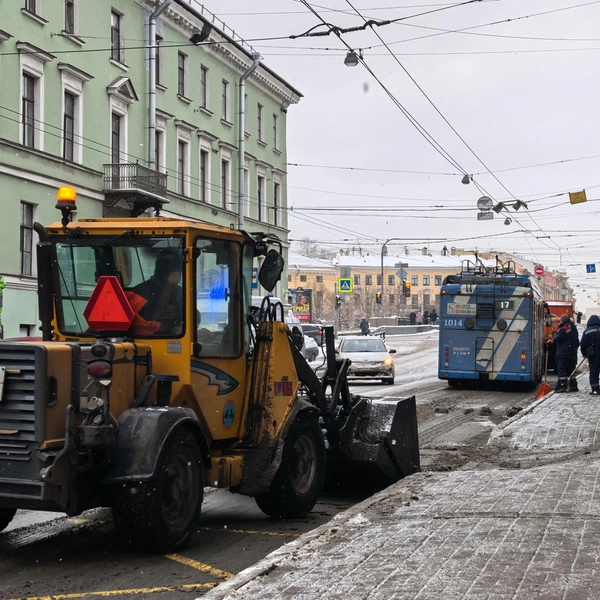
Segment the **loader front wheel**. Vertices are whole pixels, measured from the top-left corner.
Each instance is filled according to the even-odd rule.
[[[14,517],[16,513],[16,509],[4,508],[0,508],[0,532],[4,530],[10,523]]]
[[[117,535],[124,544],[144,552],[170,552],[182,547],[192,535],[202,502],[205,477],[200,448],[192,432],[184,428],[180,428],[167,440],[159,458],[154,478],[150,481],[123,485],[115,490],[112,509]]]
[[[258,507],[269,516],[282,519],[297,518],[302,517],[312,510],[321,492],[325,473],[325,446],[322,432],[317,419],[313,417],[300,415],[292,425],[288,433],[284,446],[282,460],[268,493],[255,498]]]

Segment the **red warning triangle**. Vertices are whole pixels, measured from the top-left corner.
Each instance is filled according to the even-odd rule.
[[[135,315],[116,276],[101,276],[98,281],[85,309],[83,315],[91,329],[103,331],[124,331],[128,330]]]

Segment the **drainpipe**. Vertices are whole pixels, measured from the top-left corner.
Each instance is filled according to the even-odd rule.
[[[158,18],[166,9],[171,4],[172,0],[166,0],[150,15],[149,24],[149,123],[148,158],[148,167],[151,169],[156,169],[155,158],[156,146],[155,148],[156,140],[155,134],[156,128],[156,27],[156,23]]]
[[[244,230],[244,206],[245,192],[244,169],[245,147],[245,125],[246,119],[245,108],[245,81],[256,69],[260,62],[260,54],[253,51],[251,55],[253,62],[247,71],[241,76],[239,84],[239,147],[238,151],[239,155],[238,176],[238,230]]]

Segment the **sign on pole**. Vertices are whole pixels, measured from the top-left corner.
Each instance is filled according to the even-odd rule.
[[[594,273],[596,272],[596,268],[594,263],[590,264],[586,264],[586,272],[589,273]]]
[[[534,269],[534,272],[536,276],[540,277],[544,275],[544,270],[542,266],[540,265],[536,265]]]
[[[353,279],[351,278],[339,278],[338,281],[338,291],[342,293],[349,293],[353,292]]]
[[[402,263],[397,263],[396,262],[395,267],[399,267],[399,269],[396,273],[400,280],[402,281],[406,280],[407,276],[407,272],[406,272],[405,268],[408,267],[408,263],[404,263],[400,262]]]

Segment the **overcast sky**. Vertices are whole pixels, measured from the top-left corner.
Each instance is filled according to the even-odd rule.
[[[552,269],[562,266],[570,275],[580,309],[595,305],[599,281],[595,275],[586,275],[586,263],[596,263],[600,274],[600,203],[600,122],[599,118],[600,0],[485,0],[468,3],[414,0],[320,0],[309,5],[329,24],[344,29],[365,24],[352,7],[367,19],[403,21],[359,31],[321,37],[252,41],[266,63],[304,95],[299,104],[289,108],[287,145],[289,165],[288,196],[292,240],[308,236],[333,249],[356,247],[378,255],[385,240],[396,236],[404,239],[389,248],[393,254],[402,252],[406,244],[412,254],[429,243],[432,253],[440,253],[442,246],[513,251]],[[327,29],[301,0],[230,0],[217,3],[208,0],[205,4],[246,40],[299,35],[320,24],[313,32]],[[496,202],[526,201],[530,210],[509,208],[490,221],[477,221],[477,200],[486,194]],[[365,64],[351,68],[343,65],[347,50],[343,42],[363,53]],[[588,203],[570,205],[568,191],[587,190]],[[411,123],[397,104],[403,106],[430,137],[428,141]],[[474,182],[465,186],[461,182],[463,172],[473,175]],[[394,98],[394,103],[377,78]]]

